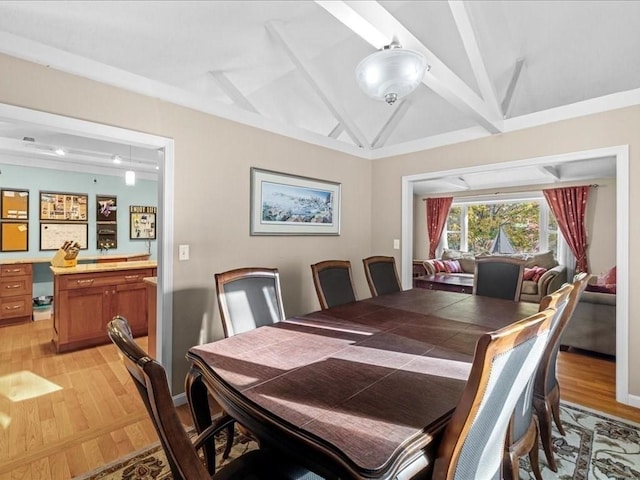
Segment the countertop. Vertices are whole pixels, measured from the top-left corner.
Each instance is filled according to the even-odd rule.
[[[0,259],[0,265],[33,263],[49,263],[56,252],[52,252],[51,256],[45,257],[33,257],[29,258],[25,257],[21,258],[12,258]],[[127,254],[111,254],[88,256],[83,256],[79,255],[77,258],[78,262],[88,262],[113,258],[131,258],[138,257],[142,255],[147,255],[147,253],[131,253]]]
[[[147,268],[157,268],[157,261],[124,261],[126,262],[102,263],[96,263],[80,264],[74,267],[55,267],[51,266],[50,269],[54,275],[83,274],[84,273],[98,273],[112,271],[120,271]]]

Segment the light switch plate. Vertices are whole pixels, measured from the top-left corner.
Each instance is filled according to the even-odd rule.
[[[398,239],[394,239],[393,242],[393,248],[397,250],[401,249],[400,248],[400,240]]]
[[[184,261],[189,260],[189,245],[179,245],[179,259],[180,261]]]

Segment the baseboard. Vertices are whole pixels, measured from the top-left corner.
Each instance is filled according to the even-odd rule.
[[[628,394],[628,405],[638,408],[640,408],[640,396]]]

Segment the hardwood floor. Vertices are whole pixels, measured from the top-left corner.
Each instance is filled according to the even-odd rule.
[[[0,328],[0,480],[35,479],[68,479],[89,471],[157,441],[157,437],[138,394],[120,360],[116,348],[111,344],[85,350],[56,355],[51,342],[51,320],[45,320]],[[563,399],[640,423],[640,410],[615,403],[615,362],[572,352],[560,352],[558,370]],[[185,405],[179,408],[184,422],[188,423],[189,415]],[[146,348],[146,338],[140,338],[141,347]],[[47,388],[53,389],[50,393],[44,393]],[[20,398],[32,394],[32,398]]]

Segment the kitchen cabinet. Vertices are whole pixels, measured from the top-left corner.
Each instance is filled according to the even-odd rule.
[[[107,323],[116,315],[121,315],[127,318],[134,336],[147,335],[148,323],[148,310],[147,288],[142,278],[155,276],[155,262],[125,262],[96,267],[87,266],[83,269],[75,266],[73,273],[56,274],[60,269],[51,268],[54,272],[54,306],[53,339],[57,352],[74,350],[90,346],[109,343],[109,339],[106,333]],[[145,268],[130,268],[133,263],[145,264]],[[121,270],[122,265],[128,266]]]
[[[32,317],[32,265],[29,263],[21,264],[6,264],[0,265],[0,325],[10,324],[31,321]]]

